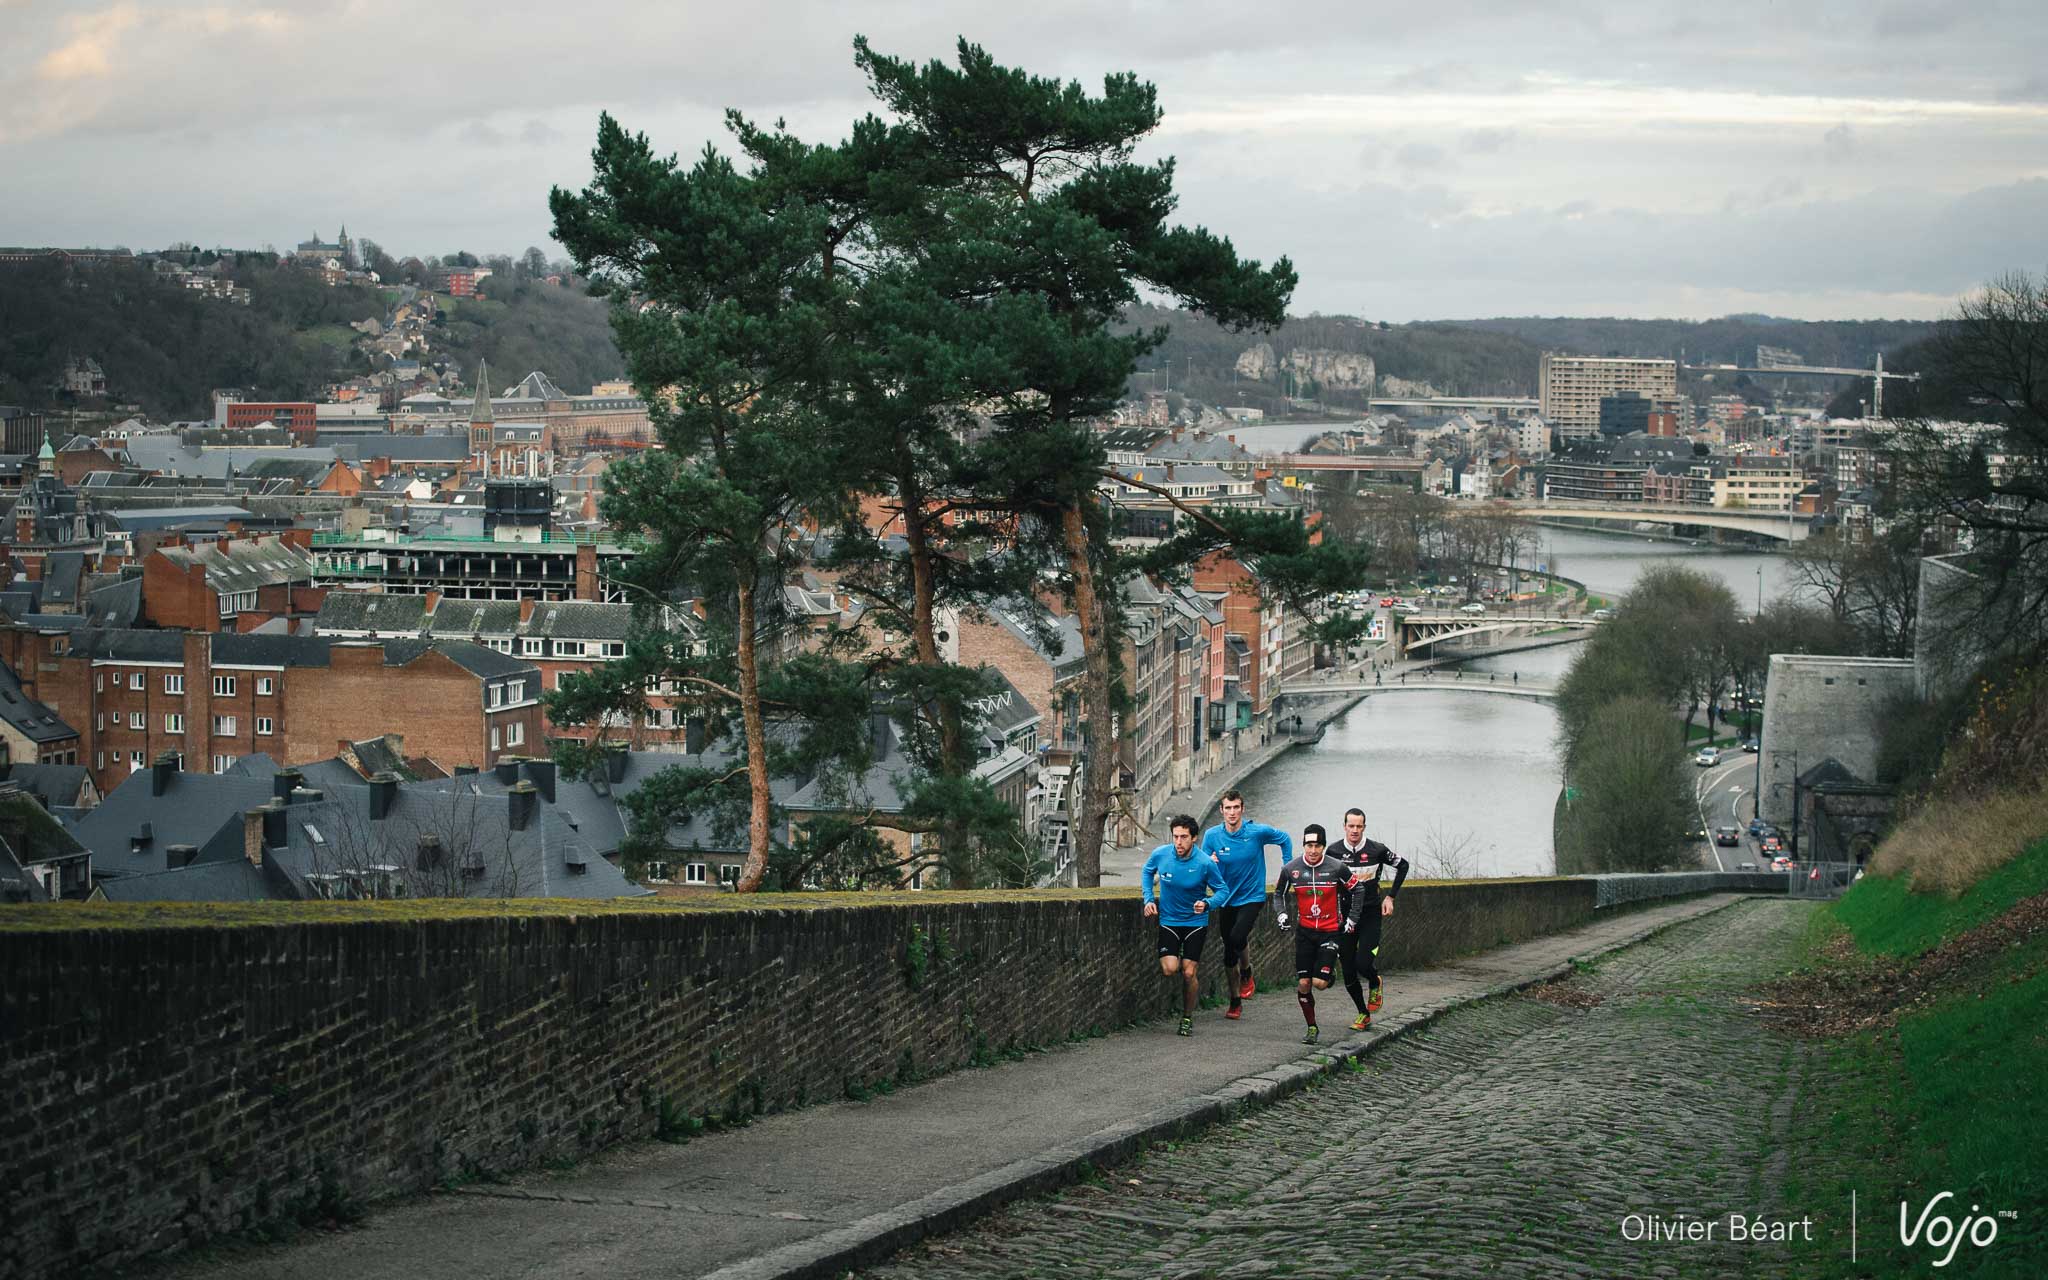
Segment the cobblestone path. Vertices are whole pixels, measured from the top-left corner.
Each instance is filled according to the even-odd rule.
[[[1809,1175],[1827,1162],[1799,1108],[1820,1092],[1815,1048],[1764,1026],[1741,1000],[1746,987],[1787,967],[1811,908],[1804,904],[1755,900],[1669,930],[1546,989],[1453,1012],[1424,1029],[1389,1043],[1321,1086],[1192,1141],[1161,1145],[1106,1177],[1011,1207],[961,1231],[920,1244],[865,1275],[895,1279],[1084,1276],[1235,1280],[1259,1276],[1365,1277],[1566,1276],[1792,1276],[1847,1247],[1847,1206],[1782,1203],[1786,1169]],[[1729,1214],[1780,1221],[1812,1217],[1811,1242],[1730,1244]],[[1714,1223],[1711,1241],[1627,1240],[1631,1214]]]

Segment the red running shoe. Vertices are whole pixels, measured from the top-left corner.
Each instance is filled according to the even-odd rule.
[[[1246,999],[1252,997],[1255,993],[1255,981],[1252,975],[1247,972],[1244,976],[1238,991],[1239,999]]]
[[[1239,1020],[1241,1017],[1241,1006],[1233,1004],[1226,1011],[1225,1018],[1232,1020]]]
[[[1377,1012],[1383,1007],[1383,989],[1379,984],[1369,987],[1369,997],[1366,1008],[1368,1013]]]

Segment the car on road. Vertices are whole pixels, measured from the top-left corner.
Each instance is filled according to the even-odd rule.
[[[1459,612],[1467,614],[1482,614],[1486,612],[1486,607],[1484,603],[1475,601],[1467,604],[1460,607]]]
[[[1615,609],[1604,607],[1593,610],[1589,616],[1595,620],[1612,620],[1615,616]]]
[[[1715,829],[1714,834],[1715,845],[1732,847],[1738,845],[1741,833],[1738,828],[1731,826],[1723,826]]]
[[[1383,596],[1378,599],[1378,606],[1382,608],[1390,608],[1397,602],[1393,596]]]
[[[1771,871],[1792,871],[1796,865],[1788,857],[1780,855],[1773,858],[1771,864]]]
[[[1777,833],[1773,832],[1764,836],[1760,842],[1760,852],[1775,855],[1782,853],[1784,848],[1782,839]]]
[[[1748,825],[1748,834],[1753,839],[1760,839],[1765,833],[1775,833],[1775,828],[1769,823],[1759,817],[1754,817]]]
[[[1403,602],[1393,607],[1397,616],[1412,616],[1422,611],[1416,604]]]
[[[1718,748],[1712,747],[1701,748],[1695,758],[1695,764],[1700,767],[1713,767],[1720,763],[1723,754]]]
[[[1758,868],[1755,862],[1745,860],[1737,864],[1737,871],[1756,871]]]
[[[1741,744],[1741,750],[1745,753],[1754,754],[1760,752],[1760,742],[1754,737],[1750,737],[1743,740]]]

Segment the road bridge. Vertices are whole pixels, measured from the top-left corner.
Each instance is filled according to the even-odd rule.
[[[1541,681],[1519,681],[1509,677],[1488,678],[1488,673],[1468,672],[1461,676],[1453,672],[1411,671],[1404,677],[1383,678],[1384,682],[1375,684],[1369,675],[1361,680],[1356,672],[1337,679],[1322,680],[1311,677],[1283,683],[1279,691],[1282,696],[1293,698],[1372,695],[1417,691],[1457,691],[1508,697],[1535,702],[1552,702],[1557,695],[1555,683]]]
[[[1512,501],[1501,504],[1516,513],[1544,519],[1593,522],[1618,521],[1728,529],[1786,542],[1804,541],[1810,534],[1809,518],[1798,513],[1750,511],[1739,508],[1712,508],[1666,504],[1629,504],[1550,500]]]
[[[1424,651],[1438,644],[1482,635],[1498,635],[1512,631],[1537,630],[1589,630],[1602,624],[1602,620],[1582,614],[1516,612],[1484,613],[1466,613],[1461,610],[1396,615],[1399,634],[1397,642],[1400,652],[1406,655]]]

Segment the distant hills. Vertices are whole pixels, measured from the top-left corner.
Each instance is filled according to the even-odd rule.
[[[315,272],[278,266],[268,255],[245,255],[232,266],[233,282],[250,290],[250,304],[240,305],[165,283],[143,262],[72,267],[53,261],[0,266],[0,402],[41,410],[69,404],[55,389],[70,359],[90,357],[105,370],[110,403],[134,403],[152,417],[167,420],[209,417],[213,388],[239,387],[262,399],[314,399],[331,383],[370,370],[351,323],[386,316],[397,290],[353,283],[328,287]],[[442,359],[471,379],[480,358],[511,379],[538,368],[572,392],[623,374],[624,363],[611,340],[606,304],[574,287],[505,281],[487,299],[454,302],[446,323],[432,326],[426,360]]]

